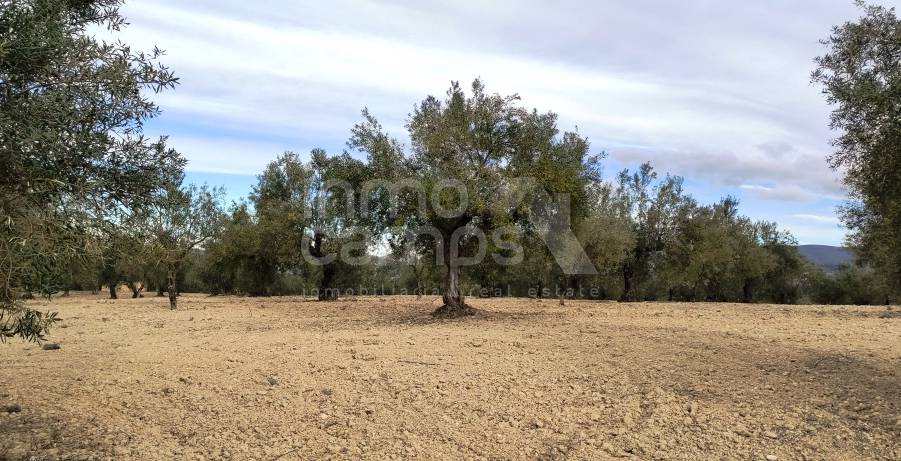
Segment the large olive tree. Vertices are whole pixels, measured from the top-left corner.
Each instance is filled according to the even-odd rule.
[[[526,196],[540,196],[544,193],[566,193],[574,210],[585,209],[586,185],[595,174],[595,166],[588,152],[588,143],[576,133],[559,134],[555,114],[527,110],[517,104],[519,97],[487,93],[482,82],[475,80],[468,96],[458,83],[453,83],[443,100],[430,95],[415,107],[406,125],[411,143],[409,150],[383,132],[377,121],[364,110],[365,121],[355,127],[349,145],[368,154],[370,167],[374,173],[394,184],[396,193],[401,181],[406,181],[413,192],[400,195],[399,204],[392,212],[404,229],[428,227],[423,237],[435,243],[434,254],[444,267],[443,305],[434,314],[438,316],[454,317],[471,314],[474,310],[466,304],[462,281],[462,268],[492,255],[479,254],[486,241],[478,241],[483,237],[491,238],[495,230],[516,225],[530,215],[541,215],[541,219],[528,219],[544,238],[549,234],[572,235],[556,228],[561,222],[568,229],[570,216],[557,215],[558,210],[535,207],[536,202]]]
[[[19,300],[25,291],[43,288],[24,286],[30,281],[48,279],[39,275],[53,273],[59,263],[83,252],[87,236],[102,223],[114,223],[117,215],[138,205],[161,180],[161,171],[181,168],[182,160],[172,152],[157,148],[142,136],[142,122],[158,113],[158,108],[145,93],[173,86],[177,81],[170,71],[156,61],[161,52],[140,53],[121,43],[106,43],[95,38],[96,28],[108,28],[114,35],[125,22],[119,12],[120,0],[0,0],[0,172],[0,300],[0,338],[15,336],[39,340],[49,325],[49,317],[24,308]]]
[[[831,35],[823,41],[827,52],[816,59],[817,67],[812,76],[813,82],[821,84],[827,101],[835,107],[831,116],[831,127],[841,133],[834,140],[835,151],[829,159],[831,166],[844,174],[844,180],[853,201],[843,209],[843,221],[851,231],[849,242],[857,251],[862,262],[876,269],[898,295],[901,291],[901,22],[893,9],[858,2],[864,13],[861,18],[833,28]]]

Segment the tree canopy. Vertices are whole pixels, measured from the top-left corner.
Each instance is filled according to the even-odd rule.
[[[101,42],[88,32],[93,28],[106,28],[115,33],[125,24],[117,0],[32,0],[1,3],[0,16],[0,172],[0,264],[0,339],[15,335],[36,339],[48,328],[50,318],[23,308],[18,301],[29,291],[54,291],[54,272],[63,260],[85,253],[92,235],[101,226],[115,224],[117,217],[140,205],[170,168],[181,169],[183,158],[142,136],[143,122],[160,111],[147,94],[172,87],[178,80],[158,59],[162,51],[136,52],[125,44]]]
[[[461,287],[461,274],[473,253],[481,255],[488,244],[487,236],[504,227],[519,224],[524,220],[518,201],[509,198],[524,193],[520,180],[527,177],[546,192],[568,193],[576,207],[584,207],[587,181],[592,175],[593,160],[588,154],[588,142],[574,132],[559,134],[555,114],[528,110],[518,105],[518,95],[503,96],[487,92],[482,82],[475,80],[468,96],[457,82],[452,83],[443,100],[430,95],[414,107],[406,125],[411,145],[408,151],[382,131],[380,125],[364,110],[365,123],[355,126],[350,146],[367,153],[376,167],[393,163],[395,172],[389,179],[409,180],[416,193],[405,195],[406,200],[395,210],[408,231],[412,228],[417,238],[429,239],[436,249],[432,254],[444,265],[443,306],[436,314],[453,317],[469,313]]]
[[[828,102],[835,107],[831,116],[831,127],[840,133],[833,141],[835,151],[829,158],[830,165],[842,173],[852,200],[842,209],[843,221],[850,230],[849,242],[857,251],[862,263],[874,267],[896,294],[901,293],[901,23],[894,9],[859,2],[863,17],[835,27],[829,37],[822,41],[827,48],[825,53],[816,59],[817,68],[812,75],[813,82],[820,84]]]

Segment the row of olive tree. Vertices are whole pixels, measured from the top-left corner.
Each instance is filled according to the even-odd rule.
[[[318,281],[321,299],[333,299],[331,288],[370,279],[374,271],[332,263],[311,265],[305,253],[319,260],[348,245],[360,250],[376,242],[388,247],[419,293],[438,276],[444,305],[437,314],[455,316],[470,312],[465,302],[468,284],[488,289],[515,286],[520,294],[528,286],[541,296],[552,286],[572,290],[583,285],[598,286],[603,296],[625,300],[668,299],[795,302],[801,299],[835,302],[850,299],[890,302],[901,294],[899,178],[899,108],[901,25],[893,9],[862,4],[864,17],[835,28],[813,77],[834,105],[832,126],[841,131],[830,164],[844,170],[852,201],[843,209],[852,247],[858,252],[860,266],[832,275],[823,274],[800,259],[793,237],[770,222],[754,222],[739,215],[734,198],[703,207],[683,192],[680,177],[657,178],[649,164],[620,174],[611,184],[600,180],[598,156],[589,154],[587,141],[577,133],[559,133],[554,114],[520,108],[515,97],[487,93],[480,81],[475,82],[469,96],[455,83],[443,99],[429,96],[415,107],[406,124],[409,147],[389,136],[368,112],[352,132],[349,148],[365,155],[365,162],[317,151],[307,165],[291,154],[267,168],[251,201],[254,207],[237,210],[226,230],[248,232],[226,232],[241,251],[239,256],[224,239],[211,244],[210,262],[235,269],[208,271],[228,280],[220,286],[266,295],[284,274]],[[516,266],[501,264],[489,257],[474,265],[461,264],[456,256],[470,256],[483,250],[483,242],[474,237],[500,231],[517,234],[524,251]],[[322,192],[323,180],[345,180],[368,203],[376,203],[367,214],[345,208],[346,196]],[[412,181],[422,189],[390,200],[384,190],[360,191],[360,179],[378,178],[393,183]],[[541,195],[567,194],[569,212],[564,215]],[[510,246],[502,241],[488,240],[488,252],[510,256]],[[852,288],[864,279],[881,288],[876,293]],[[838,280],[846,281],[849,294],[830,297]],[[347,230],[361,227],[368,230],[360,235]],[[417,233],[424,225],[434,231],[430,234]],[[526,177],[536,180],[524,187],[521,179]],[[587,259],[595,271],[581,269]]]
[[[613,182],[600,178],[600,155],[590,155],[588,142],[576,133],[559,133],[554,113],[542,113],[517,106],[518,97],[489,94],[477,80],[469,96],[455,83],[443,101],[430,96],[417,106],[407,122],[410,148],[389,136],[366,110],[363,122],[353,128],[348,147],[366,155],[364,160],[314,149],[308,162],[289,152],[270,164],[261,175],[248,204],[238,206],[206,248],[199,271],[213,292],[265,295],[292,292],[285,284],[286,277],[307,282],[293,287],[316,288],[320,300],[334,299],[341,290],[365,288],[384,291],[384,284],[372,286],[387,271],[399,278],[390,285],[415,293],[440,292],[444,302],[436,315],[457,316],[473,312],[465,302],[467,294],[490,295],[499,292],[514,295],[615,297],[622,300],[667,299],[796,302],[808,268],[796,251],[794,239],[771,223],[754,222],[738,214],[737,201],[729,197],[711,206],[700,206],[683,191],[680,177],[658,178],[650,165],[621,172]]]
[[[64,276],[59,279],[64,291],[72,288],[96,291],[106,285],[111,299],[117,299],[119,286],[124,283],[131,291],[133,298],[142,297],[145,289],[154,289],[159,297],[168,294],[171,309],[175,309],[187,267],[194,252],[201,251],[204,243],[220,232],[225,216],[221,203],[222,190],[183,184],[183,173],[175,171],[157,187],[152,189],[144,202],[104,232],[88,236],[96,250],[80,256],[77,264],[64,268]]]
[[[178,80],[156,61],[159,53],[139,54],[125,46],[100,43],[85,32],[95,26],[121,27],[117,0],[39,0],[11,3],[0,15],[0,80],[1,162],[7,175],[0,179],[2,336],[38,337],[53,318],[23,308],[19,300],[35,293],[46,294],[77,282],[114,287],[124,280],[138,297],[145,285],[167,292],[174,309],[185,261],[200,252],[199,271],[212,290],[264,295],[285,291],[277,286],[288,278],[317,289],[320,300],[335,299],[337,288],[383,279],[381,266],[347,263],[371,257],[372,250],[395,257],[395,276],[408,275],[420,294],[439,277],[444,304],[435,314],[452,317],[472,313],[465,300],[473,284],[483,288],[514,287],[543,297],[553,285],[564,297],[584,286],[599,287],[600,296],[624,299],[689,299],[793,302],[800,298],[809,268],[800,260],[791,236],[767,222],[753,222],[739,215],[735,199],[703,207],[682,191],[681,178],[658,178],[649,165],[620,173],[612,183],[601,180],[599,160],[581,134],[558,131],[556,114],[521,108],[517,96],[491,94],[476,80],[469,95],[454,83],[444,98],[428,97],[415,107],[406,124],[409,147],[388,135],[369,112],[352,131],[349,148],[365,158],[314,151],[309,162],[287,153],[264,171],[250,200],[224,220],[216,191],[182,185],[184,160],[161,141],[145,140],[141,124],[159,110],[141,91],[169,88]],[[868,6],[865,19],[837,28],[814,76],[839,106],[832,123],[845,131],[833,164],[851,169],[848,182],[859,201],[846,210],[854,242],[886,287],[896,287],[895,238],[897,234],[893,159],[898,117],[885,116],[897,86],[897,21],[892,10]],[[416,184],[401,194],[390,185]],[[386,185],[366,188],[374,177]]]

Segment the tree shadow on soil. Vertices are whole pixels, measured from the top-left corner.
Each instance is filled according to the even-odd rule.
[[[433,315],[435,311],[434,305],[423,304],[414,306],[395,315],[379,319],[375,324],[387,326],[398,324],[409,325],[438,325],[445,324],[449,325],[473,322],[502,322],[526,320],[544,317],[555,314],[543,311],[529,312],[506,312],[472,308],[471,314],[459,317],[445,317]]]
[[[8,415],[0,415],[0,461],[32,460],[36,461],[66,459],[99,459],[112,454],[112,447],[86,436],[87,430],[75,421],[44,415],[40,408],[27,406],[20,412]]]

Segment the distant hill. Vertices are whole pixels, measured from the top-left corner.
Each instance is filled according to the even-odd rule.
[[[834,272],[842,265],[848,265],[853,263],[853,252],[848,248],[824,245],[799,245],[798,249],[801,255],[827,272]]]

